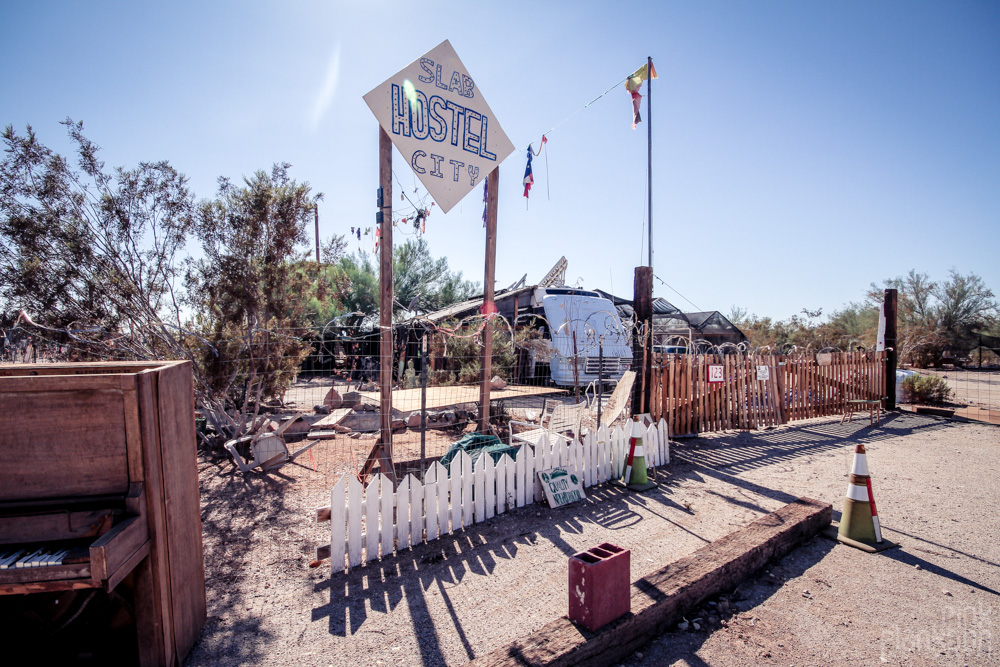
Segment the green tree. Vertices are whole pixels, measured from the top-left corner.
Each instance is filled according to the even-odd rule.
[[[449,270],[447,259],[443,257],[436,259],[431,256],[427,242],[421,238],[415,240],[411,239],[393,249],[394,320],[407,313],[411,305],[420,312],[430,312],[470,298],[479,291],[479,284],[462,279],[462,273]],[[346,312],[358,311],[371,316],[377,315],[379,310],[379,280],[378,269],[368,254],[359,253],[342,257],[332,278],[337,299]]]
[[[939,363],[947,355],[960,358],[966,356],[977,343],[976,332],[986,330],[997,322],[1000,310],[993,292],[985,284],[981,277],[973,273],[964,275],[953,269],[945,281],[935,282],[926,274],[911,270],[907,275],[883,281],[883,287],[872,284],[868,296],[871,303],[877,306],[882,301],[885,287],[897,289],[897,323],[898,334],[897,347],[901,358],[918,366]]]
[[[204,257],[189,263],[186,282],[188,302],[196,314],[195,325],[210,344],[197,359],[212,391],[214,424],[221,433],[241,433],[254,425],[262,400],[283,395],[311,347],[305,338],[310,323],[306,306],[317,282],[306,261],[307,225],[312,219],[315,200],[310,197],[310,185],[290,179],[287,164],[275,164],[270,173],[258,170],[239,187],[222,178],[216,199],[200,204],[196,229]]]
[[[333,234],[331,237],[321,242],[320,246],[322,262],[328,265],[337,263],[341,257],[345,256],[348,244],[344,235]]]
[[[184,357],[176,336],[181,317],[175,285],[181,273],[180,254],[194,222],[194,203],[185,178],[165,161],[140,163],[134,169],[117,168],[109,170],[99,158],[99,147],[83,135],[83,123],[63,121],[76,153],[76,168],[64,157],[41,144],[30,125],[22,135],[8,125],[3,132],[4,158],[0,165],[0,270],[5,278],[0,282],[0,310],[23,310],[45,327],[65,330],[61,337],[65,342],[69,328],[81,353],[122,358]]]
[[[852,302],[843,308],[833,313],[825,326],[829,327],[831,338],[836,341],[834,345],[845,351],[852,349],[859,345],[868,348],[874,347],[876,342],[878,326],[878,308],[868,303],[860,303]]]

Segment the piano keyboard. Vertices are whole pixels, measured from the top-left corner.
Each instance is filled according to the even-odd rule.
[[[63,560],[69,553],[69,549],[40,548],[33,551],[22,549],[0,551],[0,570],[50,566],[63,564]]]

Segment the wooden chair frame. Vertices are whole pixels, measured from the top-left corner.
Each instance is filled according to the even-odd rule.
[[[579,438],[581,434],[583,413],[587,408],[587,403],[567,404],[555,401],[547,401],[537,427],[534,423],[512,420],[509,424],[510,441],[511,446],[517,441],[529,444],[533,447],[537,446],[543,435],[548,435],[550,442],[560,439],[570,442]],[[513,428],[514,424],[535,427],[520,433],[514,433]],[[573,437],[567,437],[563,432],[570,432]]]

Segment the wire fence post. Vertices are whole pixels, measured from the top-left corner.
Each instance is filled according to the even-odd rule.
[[[601,421],[603,394],[603,335],[599,337],[599,365],[598,376],[597,399],[597,428],[600,428]]]
[[[427,379],[427,367],[428,363],[427,354],[427,335],[425,331],[422,337],[421,348],[421,388],[420,451],[420,479],[424,481],[425,466],[426,462],[425,458],[426,454],[426,401]]]
[[[576,404],[580,404],[579,381],[579,376],[578,361],[579,359],[578,352],[576,330],[572,332],[573,350],[573,364],[574,384],[575,400]]]

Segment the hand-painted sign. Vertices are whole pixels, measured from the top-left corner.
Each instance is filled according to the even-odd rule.
[[[441,209],[446,213],[515,149],[449,41],[445,41],[365,95],[364,99],[382,127]]]
[[[720,383],[724,382],[724,366],[720,364],[710,364],[708,367],[708,383]]]
[[[585,499],[582,480],[570,472],[564,467],[557,467],[550,470],[537,472],[550,507],[557,507],[580,500]]]
[[[765,381],[769,380],[770,376],[769,371],[769,367],[764,365],[757,365],[756,368],[756,377],[758,381]]]

